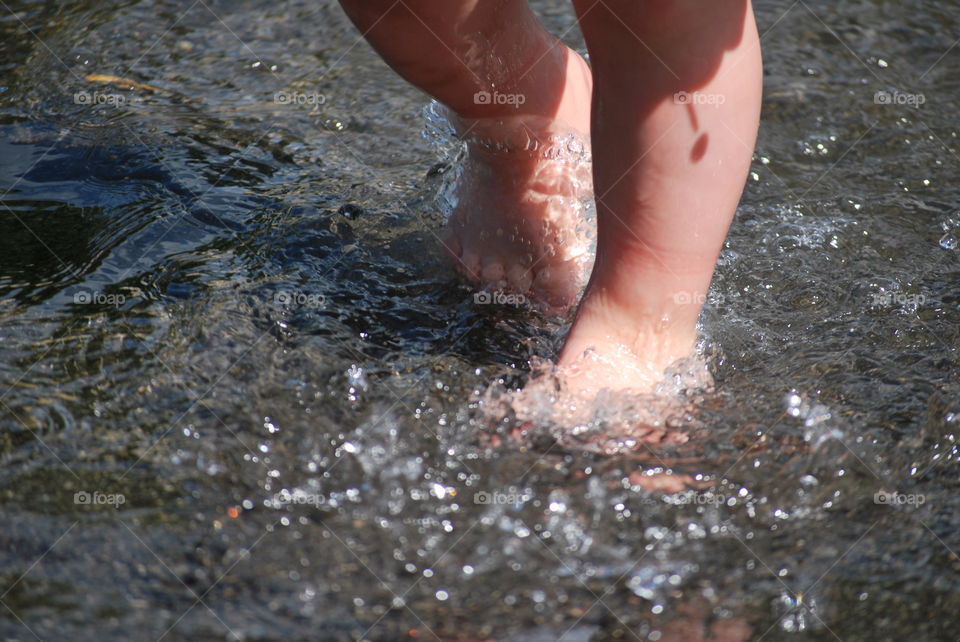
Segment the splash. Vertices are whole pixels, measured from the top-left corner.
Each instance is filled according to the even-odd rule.
[[[702,341],[693,355],[677,362],[667,369],[659,382],[650,391],[601,389],[598,393],[590,395],[571,389],[570,381],[578,373],[539,357],[530,359],[530,374],[525,387],[510,389],[501,380],[491,385],[476,400],[489,425],[494,424],[512,440],[529,443],[546,442],[568,449],[607,454],[639,451],[652,445],[667,447],[688,442],[696,430],[697,410],[706,394],[712,392],[713,382],[708,358],[713,346]],[[617,369],[616,362],[604,366]]]

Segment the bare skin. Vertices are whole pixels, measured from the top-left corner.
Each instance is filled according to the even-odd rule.
[[[593,180],[597,209],[597,252],[590,278],[559,359],[557,368],[571,393],[590,398],[602,389],[651,391],[662,378],[666,367],[694,351],[697,319],[746,178],[757,131],[762,80],[758,37],[749,0],[573,0],[590,53],[592,68],[543,29],[523,0],[341,0],[345,10],[374,48],[403,77],[451,109],[467,139],[516,141],[520,135],[546,143],[571,134],[590,134],[593,151]],[[535,297],[560,310],[572,304],[583,272],[590,262],[577,229],[579,212],[569,203],[589,187],[573,163],[522,153],[493,153],[473,142],[459,205],[450,220],[443,242],[461,272],[482,286],[510,289]],[[478,99],[478,92],[509,97],[503,101]]]
[[[461,129],[469,128],[468,138],[480,131],[491,131],[496,140],[517,141],[509,151],[493,151],[486,143],[468,142],[468,157],[457,187],[458,202],[448,221],[443,243],[456,268],[469,279],[483,286],[515,292],[536,300],[549,309],[564,312],[576,303],[576,296],[582,289],[593,262],[583,224],[584,198],[589,197],[592,181],[589,164],[575,159],[570,147],[589,149],[588,137],[583,131],[545,118],[522,115],[494,120],[461,120]],[[588,70],[577,55],[573,60]],[[564,153],[566,158],[543,158]],[[522,146],[537,147],[529,151]]]
[[[592,134],[595,151],[594,170],[598,215],[598,253],[592,276],[559,360],[561,366],[577,365],[587,375],[570,379],[573,386],[589,391],[606,387],[649,389],[661,378],[665,366],[693,351],[696,339],[696,322],[748,171],[758,126],[761,91],[760,49],[752,12],[746,0],[706,3],[701,0],[607,0],[603,3],[574,1],[590,51],[595,82]]]

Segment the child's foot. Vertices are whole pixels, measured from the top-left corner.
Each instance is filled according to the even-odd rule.
[[[641,270],[645,252],[634,244],[623,244],[598,261],[558,361],[558,371],[570,393],[590,396],[603,389],[626,390],[642,393],[700,389],[710,387],[711,379],[703,364],[689,358],[695,353],[697,340],[696,320],[701,306],[696,293],[705,292],[714,266],[708,259],[690,260],[682,274],[661,272],[648,266]],[[682,360],[686,360],[666,381],[665,371]]]
[[[506,290],[524,295],[559,311],[571,307],[585,282],[593,259],[590,250],[593,223],[584,219],[584,202],[591,197],[591,166],[589,160],[589,133],[591,78],[588,66],[577,54],[569,50],[565,84],[555,115],[516,114],[518,109],[508,106],[504,116],[473,119],[460,118],[456,124],[462,137],[468,141],[468,157],[456,190],[457,202],[448,222],[444,243],[458,270],[481,287]]]
[[[661,324],[653,318],[638,333],[638,320],[642,320],[645,312],[637,307],[619,306],[608,301],[603,296],[591,296],[587,294],[582,303],[558,361],[558,372],[572,394],[591,394],[604,389],[633,391],[640,393],[654,392],[665,380],[665,371],[676,362],[691,356],[695,350],[696,336],[693,326],[684,324],[682,329],[665,322]],[[700,380],[699,385],[706,385],[708,381]]]

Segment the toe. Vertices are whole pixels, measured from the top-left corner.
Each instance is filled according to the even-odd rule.
[[[481,263],[480,258],[476,253],[466,249],[459,258],[459,263],[458,267],[466,276],[472,280],[479,281],[481,277]]]
[[[511,267],[507,272],[507,280],[512,290],[522,294],[528,292],[531,286],[533,279],[533,274],[530,268],[518,264]]]
[[[499,284],[504,281],[506,273],[502,262],[497,259],[490,259],[492,260],[485,261],[482,270],[482,277],[485,282],[493,284]]]
[[[572,275],[565,265],[556,265],[554,266],[547,266],[538,271],[533,281],[532,288],[539,296],[552,306],[559,308],[566,308],[573,304],[575,296],[575,286]]]

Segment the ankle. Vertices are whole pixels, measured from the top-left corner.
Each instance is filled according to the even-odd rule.
[[[495,163],[514,161],[522,162],[548,160],[578,163],[588,163],[592,161],[589,135],[585,134],[578,128],[574,128],[552,118],[528,114],[515,114],[504,117],[484,118],[463,118],[456,115],[450,120],[458,137],[466,143],[473,159]]]
[[[585,352],[595,352],[608,357],[617,354],[629,355],[631,363],[640,364],[651,371],[661,372],[672,363],[693,353],[697,340],[697,320],[703,300],[692,293],[664,288],[652,281],[645,287],[630,280],[626,287],[621,283],[605,283],[597,278],[596,269],[578,309],[576,317],[560,357],[560,365],[568,365],[583,359]]]
[[[523,53],[524,58],[509,69],[508,75],[486,83],[467,100],[448,105],[462,121],[472,123],[479,121],[493,122],[502,120],[543,118],[552,123],[558,123],[570,130],[589,137],[589,117],[592,94],[592,76],[589,68],[579,55],[548,34],[549,40]],[[543,127],[534,125],[535,131]],[[518,55],[515,50],[510,55]]]
[[[597,335],[607,342],[623,345],[639,354],[664,352],[661,358],[673,353],[678,357],[689,353],[696,340],[696,322],[702,305],[694,299],[688,303],[685,296],[652,296],[644,294],[628,299],[613,295],[607,290],[596,287],[591,283],[584,295],[577,313],[576,323],[591,326],[593,330],[602,327],[602,335]]]

